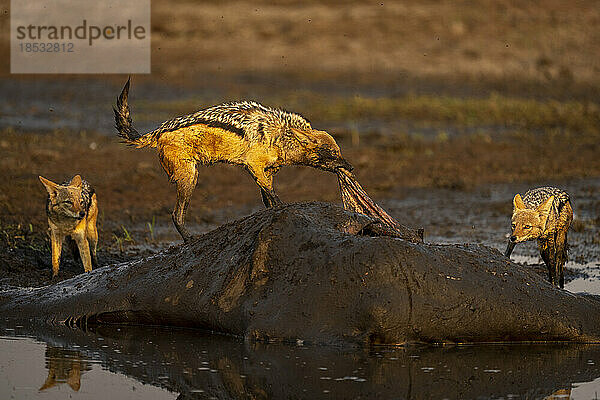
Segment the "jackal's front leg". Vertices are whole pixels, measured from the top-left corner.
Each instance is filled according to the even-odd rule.
[[[567,230],[562,230],[557,232],[556,236],[555,245],[555,260],[558,278],[558,283],[560,288],[564,288],[564,267],[568,258],[567,253],[568,248],[567,239]]]
[[[78,247],[76,242],[69,236],[65,237],[68,248],[71,250],[71,253],[75,262],[76,263],[77,263],[81,260]]]
[[[97,194],[93,194],[92,199],[92,205],[89,210],[86,227],[86,236],[88,240],[90,247],[92,263],[92,268],[98,268],[97,251],[98,235],[96,223],[97,221],[98,209],[96,195]]]
[[[273,175],[274,173],[263,168],[256,171],[250,168],[247,169],[261,190],[261,194],[264,205],[268,208],[274,207],[283,204],[275,192],[273,188]]]
[[[279,198],[276,193],[272,190],[270,191],[266,191],[265,189],[261,188],[261,194],[264,206],[268,208],[275,207],[279,205],[284,204],[283,203]]]
[[[64,236],[53,230],[50,230],[51,245],[52,253],[52,263],[53,277],[57,277],[59,270],[60,262],[62,247]]]
[[[567,202],[560,213],[558,219],[555,236],[555,254],[557,269],[558,269],[559,283],[560,288],[564,288],[564,267],[568,258],[568,239],[567,237],[568,231],[573,219],[573,211],[570,202]]]
[[[506,250],[505,251],[505,256],[510,258],[511,255],[513,250],[516,245],[516,242],[514,242],[509,239]]]
[[[556,257],[555,246],[555,242],[554,238],[549,238],[547,239],[542,239],[538,240],[539,248],[541,256],[543,260],[546,265],[548,272],[548,278],[551,283],[555,286],[559,286],[559,272]]]
[[[89,272],[92,271],[92,261],[90,253],[90,246],[88,241],[83,232],[76,234],[72,235],[72,236],[76,243],[78,248],[81,259],[85,272]]]

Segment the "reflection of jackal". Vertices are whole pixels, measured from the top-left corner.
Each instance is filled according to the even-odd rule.
[[[565,191],[551,187],[542,187],[530,190],[522,197],[517,193],[513,199],[512,232],[506,252],[506,257],[510,255],[516,243],[537,239],[541,255],[549,271],[549,280],[556,286],[564,287],[564,266],[567,260],[567,233],[573,218],[573,212],[569,196]]]
[[[192,114],[163,122],[157,129],[141,135],[133,128],[127,101],[130,83],[129,79],[119,97],[114,111],[117,131],[124,142],[137,147],[157,147],[160,163],[172,182],[177,184],[177,202],[172,216],[175,226],[185,241],[191,237],[184,225],[185,214],[194,188],[197,182],[197,164],[208,164],[223,162],[244,166],[260,188],[264,204],[269,208],[281,203],[273,188],[273,177],[280,167],[286,165],[305,165],[329,171],[340,167],[351,169],[350,165],[341,157],[340,149],[333,138],[325,132],[313,129],[308,121],[300,115],[266,107],[254,102],[238,102],[221,104]]]
[[[559,389],[555,391],[548,396],[543,398],[545,399],[543,400],[570,400],[571,398],[571,394],[572,390],[571,388],[567,388],[565,389]]]
[[[81,354],[77,351],[67,350],[51,346],[47,346],[45,354],[46,360],[46,366],[48,370],[48,375],[44,383],[39,390],[42,391],[63,383],[67,383],[73,391],[79,391],[81,384],[81,375],[85,372],[91,370],[91,365],[86,361],[81,359]]]
[[[58,275],[62,245],[65,237],[70,237],[69,242],[75,258],[80,257],[87,273],[97,266],[96,252],[98,237],[96,226],[96,221],[98,212],[96,195],[92,187],[77,174],[70,181],[62,184],[57,184],[40,176],[40,180],[48,192],[46,211],[48,219],[52,251],[52,259],[53,277]]]

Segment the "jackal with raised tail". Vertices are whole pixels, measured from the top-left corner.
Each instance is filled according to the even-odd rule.
[[[59,185],[41,176],[38,177],[46,189],[48,194],[46,205],[46,212],[48,220],[52,252],[52,261],[53,277],[58,275],[63,242],[66,237],[75,259],[80,258],[85,271],[88,272],[97,267],[97,248],[98,236],[96,224],[98,212],[97,198],[94,189],[79,175],[75,175],[70,181]]]
[[[568,247],[567,236],[568,230],[573,219],[573,211],[569,194],[562,190],[552,187],[540,187],[526,192],[524,196],[516,194],[513,200],[512,231],[505,254],[508,258],[517,243],[537,239],[541,256],[548,268],[549,280],[554,286],[564,287],[564,266],[567,260],[567,253]]]
[[[218,105],[163,122],[158,128],[143,134],[138,133],[132,124],[128,102],[130,83],[129,79],[118,98],[114,111],[117,132],[124,142],[135,147],[156,147],[161,165],[171,181],[176,184],[177,198],[172,217],[175,227],[186,242],[191,237],[185,226],[185,215],[193,191],[197,182],[198,164],[206,165],[221,162],[243,166],[251,175],[260,189],[265,207],[272,207],[282,203],[273,188],[273,177],[283,165],[304,165],[332,172],[337,168],[353,169],[341,155],[340,149],[333,137],[323,131],[313,129],[308,121],[298,114],[267,107],[253,101],[233,102]]]

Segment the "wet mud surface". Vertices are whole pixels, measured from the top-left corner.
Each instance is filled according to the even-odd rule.
[[[371,197],[401,223],[425,229],[425,241],[431,243],[481,243],[504,251],[510,222],[511,200],[516,192],[525,192],[528,188],[550,184],[566,189],[573,199],[575,218],[569,234],[570,251],[567,280],[587,277],[586,269],[595,268],[600,256],[600,179],[586,176],[596,174],[592,153],[581,152],[573,143],[545,141],[537,145],[544,151],[531,153],[531,166],[523,169],[522,174],[529,182],[495,183],[515,179],[512,169],[490,161],[489,153],[493,152],[509,164],[522,149],[522,144],[510,140],[485,142],[456,138],[443,143],[406,141],[399,149],[399,143],[377,136],[362,141],[359,147],[353,146],[350,138],[341,135],[338,139],[345,155],[355,166],[358,179]],[[91,133],[35,133],[3,132],[0,138],[0,159],[2,178],[0,182],[0,282],[20,286],[39,286],[51,283],[50,252],[44,208],[46,193],[36,177],[42,175],[60,181],[79,173],[95,187],[99,201],[99,265],[110,265],[153,254],[181,242],[170,219],[175,194],[152,151],[136,151],[122,145],[114,138]],[[188,214],[188,223],[193,233],[206,233],[222,224],[263,209],[257,187],[245,172],[233,166],[216,165],[199,169],[199,180]],[[341,204],[336,177],[332,174],[298,166],[282,170],[276,178],[275,187],[284,201],[318,200]],[[570,147],[578,155],[571,157],[574,168],[565,171],[571,173],[584,164],[579,176],[548,178],[548,174],[564,172],[543,154]],[[534,241],[516,246],[513,260],[527,264],[542,275],[546,274]],[[64,249],[59,279],[70,278],[84,271]],[[470,148],[470,169],[464,169],[465,147]],[[423,155],[431,152],[443,154],[441,158]]]
[[[600,300],[556,289],[531,270],[509,262],[500,252],[483,245],[441,245],[414,243],[387,236],[368,236],[363,233],[373,220],[360,214],[346,212],[340,207],[325,203],[295,203],[255,213],[199,236],[187,244],[173,247],[162,253],[114,267],[104,267],[57,284],[37,289],[18,289],[2,292],[0,315],[28,318],[85,329],[107,323],[166,325],[197,328],[244,337],[252,341],[340,345],[403,344],[409,342],[447,343],[525,341],[559,341],[600,342]]]
[[[354,166],[359,181],[374,200],[402,224],[425,229],[425,243],[481,243],[503,251],[506,245],[513,195],[531,188],[551,184],[567,190],[573,198],[575,218],[570,234],[571,250],[566,279],[577,283],[569,290],[600,293],[597,270],[600,257],[600,160],[597,156],[599,143],[593,131],[573,132],[559,128],[552,130],[516,130],[506,126],[477,126],[417,123],[400,127],[392,114],[379,119],[350,121],[350,125],[339,125],[339,121],[313,120],[314,126],[331,130],[347,158]],[[37,179],[38,174],[61,182],[78,172],[96,188],[99,204],[99,263],[104,266],[134,261],[157,253],[181,242],[170,217],[175,195],[153,151],[135,150],[119,144],[113,133],[110,105],[122,82],[112,78],[105,81],[73,80],[66,88],[64,82],[47,80],[1,81],[0,89],[15,96],[7,96],[2,105],[0,148],[0,283],[4,286],[39,287],[50,284],[50,255],[44,211],[45,192]],[[263,209],[257,187],[245,172],[234,166],[217,165],[201,168],[187,219],[191,231],[196,234],[205,233],[233,220]],[[325,201],[341,204],[336,177],[332,174],[299,167],[282,170],[275,179],[275,188],[284,201]],[[189,106],[187,102],[177,105],[178,97],[194,96],[186,88],[142,83],[136,87],[138,126],[142,130],[155,126],[160,119],[179,114]],[[539,257],[534,242],[517,246],[512,259],[545,278],[546,270]],[[215,97],[236,93],[244,96],[267,93],[246,82],[239,91],[228,91],[218,84],[201,89],[212,105]],[[82,273],[82,268],[65,250],[58,280],[68,279]],[[144,100],[157,98],[164,102],[158,105]],[[405,129],[417,131],[406,135]],[[96,104],[105,104],[104,110]]]

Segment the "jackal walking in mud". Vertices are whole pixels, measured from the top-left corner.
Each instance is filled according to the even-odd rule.
[[[38,176],[48,193],[46,211],[48,219],[51,242],[53,278],[58,275],[63,242],[67,236],[75,260],[80,257],[86,272],[92,271],[92,267],[97,268],[97,258],[96,254],[98,238],[96,223],[98,212],[97,200],[94,189],[79,175],[75,175],[70,181],[62,184],[55,183],[43,177]]]
[[[313,129],[308,121],[299,115],[248,101],[226,103],[163,122],[158,128],[142,135],[133,128],[127,101],[130,84],[129,79],[125,85],[114,109],[116,126],[119,135],[124,142],[138,148],[147,147],[156,147],[161,165],[170,179],[177,186],[177,200],[172,216],[174,224],[185,242],[191,238],[185,226],[185,215],[194,188],[197,182],[197,164],[207,165],[222,162],[243,166],[250,174],[260,188],[265,207],[273,207],[281,203],[273,188],[273,177],[282,165],[305,165],[332,172],[339,168],[352,169],[349,163],[342,158],[339,146],[328,133]]]
[[[516,194],[513,200],[512,231],[505,255],[509,258],[516,243],[537,239],[541,255],[548,269],[550,282],[556,286],[564,287],[564,266],[567,260],[567,252],[568,248],[567,233],[573,218],[573,211],[569,195],[565,191],[552,187],[542,187],[527,191],[522,198],[520,194]]]

